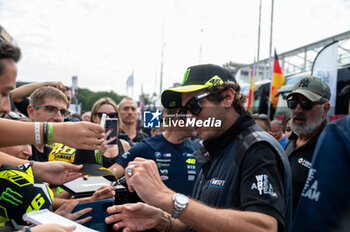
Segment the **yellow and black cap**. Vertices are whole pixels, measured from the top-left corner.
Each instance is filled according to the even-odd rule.
[[[102,176],[110,181],[114,181],[118,178],[109,170],[101,165],[101,157],[99,154],[95,154],[95,150],[87,150],[72,148],[68,146],[59,143],[55,143],[49,155],[49,162],[54,160],[59,161],[66,161],[75,164],[83,164],[83,169],[82,167],[81,172],[87,175],[92,176]]]
[[[186,71],[182,82],[181,87],[167,89],[162,92],[161,99],[162,104],[165,108],[169,109],[173,109],[181,107],[181,93],[192,92],[200,90],[216,85],[220,85],[227,81],[236,82],[234,76],[226,69],[222,67],[216,65],[210,64],[206,64],[202,65],[198,65],[189,67]]]

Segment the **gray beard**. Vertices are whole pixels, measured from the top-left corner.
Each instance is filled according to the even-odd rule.
[[[299,136],[302,135],[310,135],[314,133],[321,125],[323,121],[322,117],[321,116],[318,118],[313,122],[309,122],[307,121],[303,124],[301,124],[294,122],[294,117],[292,116],[291,120],[291,124],[290,126],[293,132]],[[323,109],[321,113],[322,115],[323,113]]]

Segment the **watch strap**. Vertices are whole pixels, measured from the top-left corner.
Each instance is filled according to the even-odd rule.
[[[187,206],[188,204],[188,200],[187,201],[185,204],[181,204],[178,202],[177,202],[176,198],[181,195],[182,195],[188,199],[187,197],[187,196],[184,195],[179,193],[176,193],[174,194],[172,199],[174,204],[174,208],[172,214],[170,215],[174,218],[178,218],[182,212]]]

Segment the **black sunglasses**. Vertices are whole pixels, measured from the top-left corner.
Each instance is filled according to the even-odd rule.
[[[299,103],[301,107],[304,110],[310,110],[312,109],[314,105],[319,104],[324,104],[321,102],[313,102],[307,99],[300,100],[298,99],[292,98],[287,100],[287,105],[289,109],[295,109]]]
[[[69,111],[65,109],[60,109],[55,106],[51,105],[42,105],[38,106],[34,106],[35,109],[44,108],[48,113],[52,115],[56,115],[58,111],[59,111],[62,116],[66,116],[70,114],[70,111]]]
[[[182,115],[187,113],[187,111],[190,111],[193,115],[197,115],[201,112],[202,108],[201,103],[200,105],[199,100],[204,98],[210,95],[210,93],[206,92],[201,94],[200,94],[189,99],[185,105],[179,109],[178,114]]]
[[[97,114],[100,119],[101,119],[103,114],[107,114],[105,115],[109,116],[109,118],[118,118],[118,113],[116,112],[109,113],[103,112],[99,112],[95,113]]]

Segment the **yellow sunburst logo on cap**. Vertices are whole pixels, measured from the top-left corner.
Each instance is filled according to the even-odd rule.
[[[213,77],[204,84],[210,86],[220,85],[224,83],[223,80],[218,76],[216,75]]]

